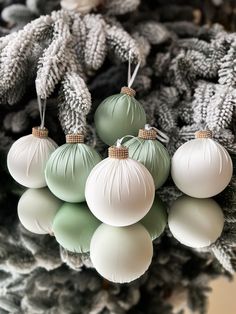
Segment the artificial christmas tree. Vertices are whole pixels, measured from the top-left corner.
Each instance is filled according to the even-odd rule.
[[[5,292],[0,297],[1,313],[160,313],[164,314],[181,313],[186,303],[193,310],[206,313],[208,285],[210,280],[222,275],[230,277],[236,270],[236,218],[235,174],[225,190],[215,197],[224,214],[224,229],[219,238],[211,245],[202,249],[189,249],[175,240],[168,229],[154,243],[154,254],[150,268],[141,278],[129,284],[119,285],[105,282],[95,271],[88,254],[74,253],[58,247],[55,237],[31,234],[22,227],[17,218],[17,203],[23,191],[22,187],[13,182],[6,169],[6,155],[12,143],[19,138],[29,134],[31,127],[40,123],[37,96],[47,102],[45,125],[49,129],[51,138],[59,145],[64,144],[64,133],[69,134],[75,131],[86,133],[86,144],[93,147],[105,158],[107,147],[97,136],[94,126],[94,115],[98,106],[105,98],[117,93],[126,82],[127,63],[130,55],[134,64],[141,59],[141,66],[133,85],[137,93],[136,98],[142,105],[147,115],[147,123],[164,131],[170,137],[166,147],[171,156],[184,143],[193,139],[195,132],[201,129],[212,129],[214,140],[220,143],[230,154],[235,169],[236,152],[235,69],[236,42],[235,25],[235,1],[198,0],[142,1],[134,0],[86,1],[82,1],[84,10],[80,12],[76,0],[67,2],[73,7],[66,7],[67,0],[63,0],[63,10],[60,9],[60,1],[29,0],[24,1],[1,0],[0,4],[2,11],[0,49],[0,115],[2,120],[0,133],[1,169],[1,209],[0,214],[1,286]],[[181,194],[170,177],[158,191],[158,195],[169,207]]]

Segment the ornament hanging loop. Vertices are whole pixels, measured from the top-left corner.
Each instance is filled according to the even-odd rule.
[[[163,132],[156,128],[151,126],[148,124],[146,124],[144,128],[146,130],[155,130],[157,134],[156,137],[158,140],[164,143],[168,143],[169,141],[169,137]]]
[[[118,147],[116,148],[122,147],[122,143],[125,138],[133,138],[136,136],[130,135],[126,135],[120,139],[117,139],[115,146]]]
[[[128,88],[131,88],[136,77],[141,63],[141,61],[139,61],[134,70],[133,74],[131,74],[131,51],[129,54],[128,69]]]
[[[40,125],[40,129],[44,129],[45,127],[45,121],[46,105],[46,99],[41,99],[41,98],[38,94],[37,98],[38,100],[38,104],[40,116],[41,123]]]

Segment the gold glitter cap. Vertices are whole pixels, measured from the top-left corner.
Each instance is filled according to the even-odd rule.
[[[153,129],[147,130],[149,129],[140,129],[138,135],[138,137],[146,140],[155,140],[157,136],[157,132]]]
[[[46,128],[34,127],[32,129],[32,133],[35,137],[42,138],[47,138],[48,136],[48,130]]]
[[[110,146],[108,150],[108,154],[110,158],[123,159],[127,159],[129,157],[128,152],[128,148],[127,148],[123,146],[118,147],[116,146]]]
[[[212,138],[213,134],[212,135],[212,131],[208,130],[200,130],[195,133],[195,137],[196,139],[203,138],[201,139],[208,138]]]
[[[122,87],[121,92],[122,94],[126,94],[132,97],[134,97],[136,94],[135,90],[129,87]]]
[[[71,144],[84,143],[84,135],[81,133],[70,133],[72,134],[67,134],[66,137],[66,143]]]

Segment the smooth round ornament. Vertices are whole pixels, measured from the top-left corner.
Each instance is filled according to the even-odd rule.
[[[13,144],[8,152],[7,161],[8,170],[15,181],[26,187],[33,188],[40,188],[46,186],[46,182],[44,172],[46,164],[50,156],[55,150],[58,146],[54,141],[47,136],[47,131],[42,130],[41,137],[39,133],[38,136],[33,134],[22,137],[15,142]],[[33,132],[38,130],[34,127]]]
[[[62,145],[58,148],[51,156],[46,166],[45,175],[47,184],[50,190],[59,198],[64,201],[73,203],[85,201],[85,184],[88,176],[91,171],[95,165],[101,161],[100,155],[91,147],[83,143],[71,143],[73,142]]]
[[[127,157],[126,153],[128,152],[127,148],[121,148],[121,154],[124,153],[124,158],[120,159],[111,157],[106,158],[93,168],[87,180],[85,192],[86,200],[89,207],[92,212],[100,221],[113,226],[127,226],[136,223],[146,215],[152,206],[155,194],[155,188],[153,178],[147,169],[140,163]],[[117,150],[116,148],[109,150],[109,156],[116,156]]]
[[[196,138],[182,145],[175,153],[172,160],[171,174],[175,184],[181,191],[190,196],[200,198],[204,198],[211,197],[218,194],[226,188],[231,179],[233,171],[232,161],[230,156],[224,147],[210,138]],[[210,131],[200,131],[204,134]]]
[[[166,209],[163,203],[160,198],[157,195],[154,200],[153,204],[150,210],[147,214],[140,222],[147,230],[151,236],[152,240],[154,240],[160,236],[163,232],[166,226],[167,222],[167,214]]]
[[[52,233],[52,226],[53,220],[58,210],[61,206],[62,202],[51,193],[48,188],[42,188],[38,189],[28,189],[21,197],[18,203],[18,216],[20,221],[25,228],[31,232],[38,234],[43,234]]]
[[[117,139],[121,138],[126,135],[132,135],[136,136],[139,130],[146,122],[146,115],[144,110],[141,104],[131,95],[124,93],[113,95],[107,98],[100,104],[95,113],[95,118],[94,116],[96,130],[98,134],[102,141],[108,145],[113,145]]]
[[[137,224],[126,227],[113,227],[102,223],[95,232],[92,238],[90,248],[90,255],[92,263],[98,273],[108,280],[117,283],[127,283],[136,279],[143,275],[148,268],[151,262],[153,254],[153,248],[150,236],[145,228],[141,224]]]
[[[124,146],[128,147],[129,151],[129,157],[138,161],[142,163],[149,171],[153,177],[156,189],[162,186],[167,179],[170,171],[170,157],[168,152],[164,146],[160,142],[155,139],[157,138],[151,139],[145,139],[141,137],[141,134],[145,133],[146,130],[140,130],[139,136],[131,139],[124,144]]]
[[[101,223],[92,215],[86,203],[80,203],[76,204],[68,203],[64,203],[57,213],[54,220],[52,229],[56,239],[59,244],[64,248],[72,252],[79,253],[84,253],[88,252],[90,248],[90,244],[93,234],[97,228]]]
[[[172,205],[169,213],[168,222],[170,230],[173,235],[178,241],[187,246],[194,248],[199,248],[206,247],[210,245],[216,241],[220,236],[222,232],[224,224],[224,216],[222,211],[219,205],[213,199],[209,198],[204,199],[194,198],[187,196],[180,196]]]

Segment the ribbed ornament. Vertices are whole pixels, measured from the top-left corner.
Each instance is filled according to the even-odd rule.
[[[108,145],[113,145],[119,137],[120,138],[126,135],[132,135],[137,136],[139,130],[146,122],[146,115],[144,110],[142,106],[134,97],[135,93],[133,89],[127,87],[123,87],[120,94],[113,95],[107,98],[101,103],[97,109],[94,117],[96,130],[98,134],[102,141]]]
[[[33,188],[40,188],[46,186],[46,182],[44,172],[46,164],[49,158],[58,146],[53,140],[48,137],[48,130],[45,128],[40,128],[36,127],[32,129],[32,134],[22,137],[15,142],[13,144],[8,152],[7,161],[8,170],[15,181],[26,187]]]
[[[170,170],[170,157],[168,152],[164,146],[156,139],[157,133],[156,131],[152,129],[148,130],[144,129],[140,129],[138,137],[135,137],[123,144],[129,149],[129,157],[134,159],[142,163],[149,171],[152,175],[154,180],[156,190],[157,189],[162,186],[168,177]]]
[[[140,163],[130,158],[120,158],[121,154],[123,155],[127,150],[127,148],[113,147],[109,151],[110,155],[93,168],[89,176],[86,185],[85,193],[87,204],[92,212],[100,221],[113,226],[127,226],[135,223],[144,217],[150,209],[154,200],[155,188],[152,176],[146,168]],[[115,151],[116,149],[116,158],[114,158]]]
[[[67,136],[67,143],[59,147],[51,156],[46,166],[45,174],[48,187],[57,197],[64,201],[73,203],[78,202],[85,202],[85,184],[88,176],[95,165],[101,161],[101,157],[95,150],[95,149],[83,143],[82,136],[77,134],[72,134]]]

